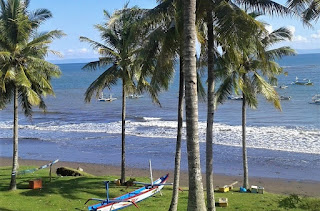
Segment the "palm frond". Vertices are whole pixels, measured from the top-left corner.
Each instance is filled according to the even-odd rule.
[[[98,98],[100,94],[103,90],[106,87],[110,89],[112,87],[110,86],[116,85],[117,81],[120,77],[120,75],[121,73],[116,65],[113,65],[110,67],[105,71],[92,83],[90,85],[87,89],[85,93],[85,100],[86,102],[90,102],[92,97],[95,92],[96,94],[96,98]]]

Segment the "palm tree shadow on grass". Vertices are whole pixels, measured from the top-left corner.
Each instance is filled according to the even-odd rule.
[[[45,197],[49,195],[55,194],[60,195],[64,198],[67,198],[73,200],[84,200],[84,202],[89,198],[99,198],[103,199],[106,198],[105,186],[103,181],[111,178],[105,178],[97,177],[99,178],[92,177],[94,178],[82,177],[74,177],[76,178],[66,180],[58,178],[55,179],[51,182],[47,182],[50,178],[43,178],[43,188],[41,189],[29,190],[20,194],[27,196],[37,196],[37,197],[41,196]],[[134,189],[135,188],[128,188],[121,186],[117,186],[114,184],[110,184],[110,192],[109,194],[110,198],[116,197],[120,194],[124,194]],[[23,185],[24,187],[27,185],[25,181]]]
[[[3,211],[13,211],[15,210],[8,209],[1,207],[0,206],[0,210]]]

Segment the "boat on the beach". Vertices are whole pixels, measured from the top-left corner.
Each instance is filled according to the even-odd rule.
[[[316,104],[320,105],[320,94],[317,94],[312,97],[312,102],[311,100],[310,104]]]
[[[313,85],[313,81],[312,83],[310,79],[306,79],[306,78],[302,80],[299,80],[297,76],[296,79],[293,83],[292,81],[292,84],[301,85],[309,85],[309,86]]]
[[[106,101],[110,102],[116,100],[117,98],[112,97],[111,93],[109,96],[109,98],[104,98],[103,93],[101,93],[101,95],[98,99],[98,101],[103,102],[108,102]]]
[[[241,100],[244,98],[241,96],[237,96],[232,95],[228,96],[228,99],[231,100]]]
[[[159,192],[164,186],[167,180],[168,180],[169,174],[167,174],[162,177],[159,178],[150,184],[135,182],[137,184],[142,184],[145,186],[138,189],[118,197],[109,200],[109,196],[108,192],[109,188],[108,186],[110,181],[105,182],[106,184],[107,195],[107,199],[95,199],[97,198],[88,199],[86,203],[92,200],[100,201],[99,203],[94,205],[88,206],[88,210],[91,211],[106,211],[117,210],[122,209],[131,205],[133,205],[137,207],[139,207],[135,204]]]

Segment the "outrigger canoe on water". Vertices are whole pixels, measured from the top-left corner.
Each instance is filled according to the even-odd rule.
[[[109,181],[105,181],[107,194],[107,199],[99,199],[91,198],[93,199],[88,199],[86,203],[92,200],[101,201],[100,203],[90,206],[88,206],[88,210],[91,211],[109,211],[118,210],[122,209],[131,205],[135,205],[138,209],[138,206],[135,204],[159,192],[164,186],[167,180],[168,180],[169,174],[159,178],[150,184],[148,184],[136,182],[134,182],[138,184],[142,184],[145,186],[138,189],[118,197],[111,199],[109,199],[109,195],[108,191],[109,189],[108,184],[109,186]],[[172,184],[167,184],[170,185]]]

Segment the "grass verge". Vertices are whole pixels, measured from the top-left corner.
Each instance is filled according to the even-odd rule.
[[[93,176],[69,177],[61,177],[54,175],[51,182],[49,182],[49,169],[40,170],[31,174],[19,175],[17,178],[17,186],[18,190],[14,191],[8,191],[8,186],[10,181],[11,167],[2,167],[0,170],[0,211],[40,211],[44,210],[49,211],[54,211],[87,210],[85,203],[88,198],[99,198],[104,199],[106,195],[103,181],[109,180],[113,181],[119,177],[115,176],[109,176],[97,177]],[[313,211],[320,210],[320,198],[306,198],[293,195],[288,196],[269,193],[262,194],[244,193],[239,193],[238,189],[234,190],[226,193],[215,193],[216,201],[219,197],[228,198],[229,204],[228,208],[222,208],[218,207],[217,210],[242,210],[249,211],[266,210],[270,211],[283,210],[309,210]],[[162,192],[162,197],[159,193],[137,204],[141,211],[148,211],[152,210],[157,211],[168,210],[171,200],[172,188],[169,186],[165,186]],[[112,185],[110,187],[110,197],[117,197],[138,188],[136,187],[127,187]],[[185,191],[179,192],[179,203],[178,210],[187,210],[188,196],[188,192],[186,188],[181,188]],[[42,178],[43,188],[34,190],[29,189],[29,180]],[[149,177],[135,179],[138,181],[149,182]],[[33,168],[32,166],[24,166],[19,169],[22,170]],[[125,209],[128,211],[137,210],[134,206]]]

